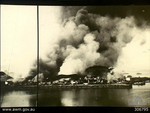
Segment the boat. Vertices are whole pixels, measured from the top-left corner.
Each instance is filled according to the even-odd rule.
[[[134,82],[133,85],[145,85],[145,82],[143,81],[141,82]]]

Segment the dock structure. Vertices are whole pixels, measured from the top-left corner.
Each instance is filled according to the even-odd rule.
[[[77,84],[75,85],[39,85],[38,87],[35,85],[30,85],[14,86],[6,86],[1,89],[6,90],[27,90],[25,89],[29,90],[36,89],[36,90],[45,89],[130,89],[132,88],[132,84],[90,84],[86,85],[82,84]]]
[[[101,88],[106,89],[110,89],[108,88],[113,89],[131,89],[132,87],[132,85],[130,84],[96,84],[92,85],[94,84],[85,85],[81,84],[82,85],[79,84],[77,85],[56,85],[44,86],[40,86],[40,88],[44,88],[43,87],[47,88],[51,88],[66,89],[70,89],[68,88],[77,89],[91,89],[89,88],[93,89],[91,88],[96,89]]]

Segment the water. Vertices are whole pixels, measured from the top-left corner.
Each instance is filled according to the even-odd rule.
[[[37,94],[36,91],[23,91],[25,90],[17,91],[9,91],[1,94],[1,107],[33,107],[38,105],[39,106],[96,106],[119,107],[150,107],[150,83],[145,84],[147,85],[141,86],[133,86],[133,88],[131,89],[60,89],[50,90],[44,89],[37,92],[39,92],[37,96]]]

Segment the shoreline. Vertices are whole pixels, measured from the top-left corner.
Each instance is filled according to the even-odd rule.
[[[132,88],[132,84],[90,84],[86,85],[82,84],[78,84],[74,85],[38,85],[40,86],[34,85],[29,85],[13,86],[4,86],[0,88],[4,90],[10,89],[8,90],[14,90],[12,89],[16,90],[19,89],[17,90],[22,89],[30,89],[28,90],[35,89],[72,89],[70,88],[75,89],[86,89],[93,88],[93,89],[97,88],[102,89],[100,88],[105,89],[130,89]]]

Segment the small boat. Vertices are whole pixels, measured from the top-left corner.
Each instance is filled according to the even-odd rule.
[[[141,82],[134,82],[133,85],[145,85],[145,82],[143,81]]]
[[[150,80],[146,80],[145,83],[150,83]]]

